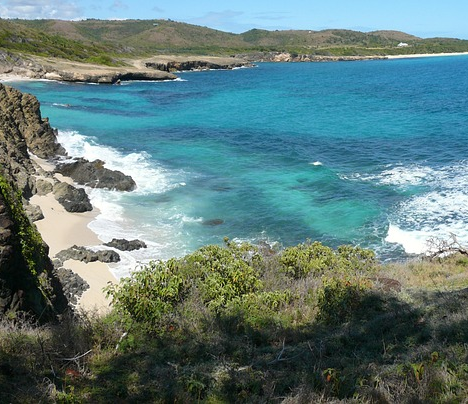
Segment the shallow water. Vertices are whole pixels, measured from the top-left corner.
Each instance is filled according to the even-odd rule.
[[[108,166],[133,176],[139,186],[136,192],[125,194],[99,190],[91,190],[92,200],[103,212],[91,226],[105,242],[113,237],[140,238],[149,244],[149,249],[128,255],[116,274],[125,275],[139,261],[183,255],[207,243],[221,243],[224,237],[242,240],[277,242],[285,246],[312,239],[334,246],[348,242],[374,248],[382,259],[399,259],[424,250],[426,238],[433,236],[445,238],[453,231],[464,242],[468,242],[468,74],[468,56],[337,63],[259,64],[257,68],[220,71],[181,73],[179,81],[154,83],[133,82],[120,86],[69,84],[50,82],[21,82],[13,85],[38,96],[43,113],[59,131],[59,140],[72,155],[104,159]]]

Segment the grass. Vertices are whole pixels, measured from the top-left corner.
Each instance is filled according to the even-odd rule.
[[[460,255],[430,262],[415,261],[406,264],[372,265],[372,271],[363,264],[358,272],[344,267],[343,254],[352,259],[349,249],[325,257],[326,265],[320,270],[315,266],[299,276],[291,276],[292,257],[295,253],[301,261],[307,251],[309,260],[328,250],[305,244],[288,253],[287,268],[281,262],[281,253],[271,255],[243,246],[228,244],[223,250],[210,246],[167,265],[178,275],[185,274],[186,284],[170,283],[178,289],[174,294],[160,293],[161,300],[169,305],[149,322],[143,317],[136,318],[123,306],[116,305],[116,311],[106,317],[80,313],[66,317],[58,324],[39,327],[19,319],[15,324],[4,322],[0,324],[0,389],[8,402],[87,402],[91,403],[130,402],[194,402],[217,403],[239,402],[306,403],[310,402],[391,403],[396,402],[453,403],[464,402],[468,394],[468,290],[465,285],[468,259]],[[218,290],[226,296],[223,304],[207,289],[220,270],[234,283],[243,273],[254,293],[240,287],[234,293],[227,282]],[[402,283],[402,291],[390,290],[374,279],[391,276]],[[159,263],[159,271],[167,264]]]
[[[255,29],[239,34],[228,33],[204,27],[168,20],[141,20],[107,21],[90,19],[82,21],[34,20],[0,20],[0,48],[13,52],[41,56],[58,57],[70,60],[116,66],[121,64],[124,58],[151,56],[158,54],[220,55],[253,54],[257,52],[288,52],[297,54],[341,56],[360,56],[452,52],[461,52],[468,51],[468,41],[449,38],[435,38],[423,39],[397,31],[380,31],[365,33],[356,31],[332,29],[320,31],[297,30],[271,31]],[[401,42],[409,43],[408,47],[404,48],[396,46]]]

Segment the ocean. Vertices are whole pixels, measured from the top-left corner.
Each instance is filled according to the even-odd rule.
[[[120,86],[77,84],[43,81],[9,83],[21,90],[34,94],[40,100],[42,113],[59,132],[58,139],[72,156],[105,160],[106,166],[133,176],[139,188],[129,193],[93,189],[89,191],[92,202],[102,212],[90,226],[104,242],[113,238],[142,239],[149,245],[147,249],[125,254],[122,263],[113,269],[116,276],[125,276],[140,263],[184,255],[206,244],[222,244],[224,236],[237,241],[264,242],[284,247],[310,240],[317,240],[334,247],[345,243],[374,249],[381,260],[401,260],[427,249],[426,240],[431,237],[446,239],[453,232],[463,244],[468,242],[468,56],[328,63],[260,63],[256,67],[222,71],[181,72],[177,81],[159,82],[127,82]]]

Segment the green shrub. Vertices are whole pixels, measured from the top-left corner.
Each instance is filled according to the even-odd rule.
[[[281,270],[285,272],[295,279],[304,278],[310,273],[317,275],[336,266],[337,262],[335,254],[331,248],[323,245],[319,242],[313,242],[312,244],[308,243],[286,248],[281,255],[280,262],[282,266]]]
[[[346,245],[339,246],[336,251],[318,242],[312,243],[300,244],[297,246],[286,248],[280,257],[281,270],[296,279],[304,278],[310,274],[316,276],[327,272],[348,274],[346,273],[370,272],[374,271],[378,265],[373,251],[354,246]]]
[[[366,279],[350,278],[334,278],[325,279],[322,287],[318,292],[318,310],[317,319],[328,324],[339,324],[351,319],[351,318],[359,308],[367,292],[370,288],[370,281]]]
[[[177,259],[172,259],[166,262],[158,261],[150,262],[146,267],[141,270],[132,273],[131,277],[121,279],[120,283],[109,285],[106,289],[107,296],[111,296],[114,307],[119,311],[130,316],[131,319],[144,325],[151,328],[157,327],[164,315],[171,313],[187,292],[189,287],[189,279],[183,277],[179,270],[181,265]]]
[[[282,310],[289,305],[295,298],[294,294],[289,290],[284,291],[265,291],[254,293],[246,294],[231,301],[226,308],[223,313],[225,317],[235,318],[238,323],[251,329],[267,331],[271,327],[288,327],[290,320],[289,316]]]
[[[42,238],[40,234],[35,227],[30,222],[24,210],[22,202],[22,195],[20,191],[15,192],[12,187],[4,177],[0,173],[0,193],[4,199],[15,224],[15,233],[19,236],[22,254],[31,274],[35,276],[42,273],[44,263],[43,259],[44,253],[44,246]],[[39,283],[39,278],[36,279]]]
[[[225,247],[212,245],[204,247],[189,255],[180,259],[172,259],[166,262],[152,262],[140,270],[132,273],[131,277],[122,279],[119,285],[111,285],[106,288],[107,295],[111,296],[114,307],[123,314],[128,315],[131,320],[141,323],[153,329],[161,329],[161,320],[169,315],[176,313],[179,306],[192,290],[192,296],[196,291],[208,309],[216,313],[221,311],[230,301],[241,296],[258,291],[263,287],[260,278],[260,270],[261,256],[253,246],[246,244],[239,245],[227,242]]]

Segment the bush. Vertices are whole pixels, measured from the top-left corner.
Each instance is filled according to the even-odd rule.
[[[310,273],[317,275],[328,269],[334,268],[337,264],[335,255],[333,251],[330,247],[325,246],[318,242],[314,242],[311,244],[300,244],[297,246],[286,248],[282,254],[280,260],[282,266],[281,270],[296,279],[303,278],[307,276]]]
[[[339,324],[351,319],[363,302],[366,292],[370,290],[371,284],[369,280],[365,279],[352,278],[348,279],[338,278],[325,279],[323,287],[318,291],[318,306],[319,310],[317,316],[318,320],[328,324]]]
[[[347,245],[339,246],[336,251],[318,242],[313,242],[291,247],[285,249],[280,258],[281,270],[295,279],[303,278],[311,274],[315,276],[328,272],[345,274],[350,273],[352,274],[360,272],[372,272],[376,270],[377,266],[377,262],[373,251],[364,249],[358,247]]]
[[[114,307],[132,320],[142,324],[154,330],[162,330],[161,321],[176,314],[181,304],[188,295],[199,297],[207,308],[215,313],[219,313],[231,300],[262,290],[262,283],[260,279],[260,266],[262,259],[256,248],[248,244],[239,245],[226,241],[226,247],[212,245],[204,247],[189,255],[180,259],[172,259],[166,262],[151,262],[145,267],[138,271],[132,273],[131,277],[122,279],[119,285],[111,285],[106,289],[107,295],[111,296]]]

